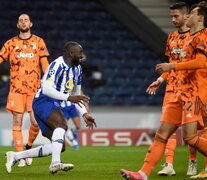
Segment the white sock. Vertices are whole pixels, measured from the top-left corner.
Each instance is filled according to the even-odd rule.
[[[51,155],[52,151],[52,143],[48,144],[42,146],[38,146],[38,147],[23,151],[19,152],[17,152],[15,153],[15,157],[17,160],[27,158],[32,158],[46,156]]]
[[[66,138],[70,141],[73,146],[78,145],[78,142],[75,140],[72,132],[71,129],[68,129],[66,133]]]
[[[73,133],[72,133],[71,129],[68,129],[66,133],[66,136],[68,139],[69,140],[72,142],[74,139]]]
[[[167,165],[173,167],[173,164],[171,163],[167,163]]]
[[[65,131],[63,128],[56,128],[53,133],[52,138],[52,162],[50,163],[57,163],[61,162],[60,157],[61,152],[63,145],[64,141]]]

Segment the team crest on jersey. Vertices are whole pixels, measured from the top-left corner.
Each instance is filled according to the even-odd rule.
[[[52,68],[49,72],[50,77],[51,76],[55,74],[55,70],[53,69]]]
[[[16,45],[15,50],[18,50],[19,48],[19,46],[17,46]]]
[[[186,51],[181,51],[180,55],[182,58],[186,57]]]
[[[31,44],[33,48],[33,49],[37,49],[37,47],[36,43],[32,42]]]

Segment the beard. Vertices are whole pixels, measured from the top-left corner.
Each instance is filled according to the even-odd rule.
[[[31,28],[26,28],[22,29],[24,28],[19,28],[19,30],[21,33],[25,33],[29,31],[30,29]]]
[[[71,61],[74,66],[78,66],[80,63],[80,62],[79,58],[75,57],[73,57],[72,61]]]

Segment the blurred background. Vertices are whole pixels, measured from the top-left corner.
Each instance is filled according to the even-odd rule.
[[[84,93],[90,96],[91,113],[95,116],[98,126],[96,131],[105,132],[105,134],[97,135],[98,139],[94,139],[89,135],[90,143],[84,145],[96,144],[113,145],[118,141],[122,141],[118,144],[129,145],[136,145],[138,136],[136,129],[144,130],[150,137],[155,128],[159,125],[159,120],[161,113],[161,107],[165,88],[164,84],[159,90],[155,96],[148,95],[145,91],[149,84],[159,76],[154,70],[156,64],[167,60],[164,56],[167,34],[174,30],[169,14],[169,8],[170,4],[176,2],[175,0],[76,0],[60,0],[56,1],[44,0],[33,0],[35,1],[21,0],[17,1],[11,0],[2,0],[0,3],[0,43],[1,47],[10,38],[18,34],[16,26],[18,16],[22,13],[28,13],[31,17],[33,24],[32,33],[44,38],[50,54],[50,62],[62,54],[62,48],[64,43],[69,40],[79,42],[84,48],[86,55],[86,61],[82,62],[83,72],[83,89]],[[11,133],[11,126],[12,120],[10,114],[6,112],[5,107],[9,90],[9,62],[0,64],[0,97],[1,133],[6,132]],[[114,133],[121,131],[126,134],[119,136],[131,139],[131,141],[123,140],[114,140]],[[4,141],[3,134],[0,141],[1,146],[9,143]],[[101,137],[106,137],[110,140],[108,144]],[[187,3],[192,4],[199,1],[188,0]],[[25,121],[25,129],[27,129],[29,122]],[[29,118],[25,115],[25,119]]]

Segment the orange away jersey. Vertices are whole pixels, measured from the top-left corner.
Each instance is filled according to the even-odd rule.
[[[179,62],[181,50],[184,44],[186,38],[190,35],[189,31],[181,33],[177,32],[179,31],[174,31],[174,32],[169,34],[168,36],[166,48],[165,55],[169,57],[170,64],[171,63],[175,63]],[[176,79],[177,73],[174,72],[176,71],[171,71],[168,76],[167,81],[166,91],[172,91],[174,90],[174,86],[176,82]]]
[[[24,40],[19,38],[20,37],[16,36],[6,42],[2,48],[0,52],[0,57],[5,61],[9,60],[10,66],[10,91],[16,93],[35,93],[40,84],[41,75],[40,62],[40,58],[49,56],[49,54],[44,41],[43,40],[43,39],[35,35],[33,35],[28,39]],[[1,60],[0,63],[2,62]]]
[[[185,94],[186,97],[194,96],[198,95],[203,103],[207,103],[207,95],[206,91],[207,87],[207,69],[205,68],[206,69],[190,70],[186,70],[178,71],[179,77],[178,75],[178,80],[176,86],[178,93]],[[205,29],[204,29],[194,34],[189,36],[186,40],[185,44],[181,52],[180,58],[180,62],[184,62],[189,61],[195,59],[196,55],[197,52],[201,53],[207,56],[207,30]]]

